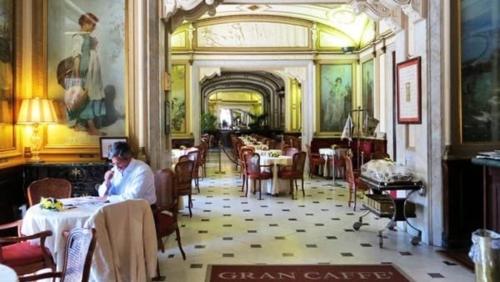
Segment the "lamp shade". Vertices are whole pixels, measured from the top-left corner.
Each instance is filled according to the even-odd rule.
[[[47,123],[57,123],[57,118],[54,106],[51,100],[47,99],[34,98],[32,99],[24,99],[22,102],[17,121],[18,124],[24,124]]]

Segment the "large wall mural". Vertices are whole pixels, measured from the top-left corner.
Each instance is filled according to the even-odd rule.
[[[352,64],[322,64],[320,67],[320,105],[319,126],[320,132],[341,132],[345,122],[352,107],[353,72],[353,68]]]
[[[496,0],[461,0],[461,74],[462,90],[461,97],[462,123],[462,142],[496,142],[500,141],[500,59],[500,13],[500,2]]]
[[[48,96],[58,102],[62,110],[59,117],[66,126],[58,129],[58,134],[49,134],[47,143],[54,144],[95,143],[97,136],[124,136],[126,132],[125,120],[127,93],[125,85],[126,66],[125,61],[125,0],[103,1],[76,0],[71,2],[54,0],[48,0],[47,31],[47,62]]]
[[[0,137],[0,151],[8,149],[12,149],[15,145],[14,134],[14,112],[14,67],[15,63],[14,48],[14,0],[0,0]]]

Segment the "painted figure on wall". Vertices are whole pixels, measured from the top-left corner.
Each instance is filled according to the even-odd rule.
[[[351,104],[352,90],[351,65],[322,65],[321,74],[321,84],[320,127],[320,131],[325,132],[340,132],[351,108],[352,102]]]
[[[174,133],[185,133],[186,129],[186,104],[185,100],[186,94],[186,65],[172,65],[172,81],[171,100],[170,98],[171,106],[171,126]]]
[[[90,12],[80,15],[78,22],[81,30],[73,34],[71,45],[71,56],[60,62],[57,69],[58,80],[61,85],[65,89],[64,98],[69,126],[77,130],[85,130],[91,135],[106,135],[98,129],[112,124],[119,118],[124,118],[116,110],[113,104],[116,95],[114,87],[111,85],[104,87],[102,76],[101,65],[98,52],[98,40],[93,34],[99,19],[93,13]]]
[[[75,0],[69,1],[47,0],[47,98],[54,100],[61,125],[57,126],[57,133],[47,135],[47,144],[60,146],[73,145],[94,146],[98,140],[96,136],[125,136],[127,126],[125,116],[126,111],[127,91],[126,74],[127,68],[126,59],[125,0],[103,1]]]
[[[373,75],[374,69],[373,60],[369,60],[362,64],[362,108],[367,110],[368,116],[373,117],[374,115],[374,102],[373,83],[374,85]]]
[[[499,59],[500,55],[500,16],[498,12],[500,8],[500,2],[496,0],[461,0],[461,25],[460,29],[461,35],[461,78],[462,134],[463,142],[500,142],[500,81],[499,77],[500,69]]]

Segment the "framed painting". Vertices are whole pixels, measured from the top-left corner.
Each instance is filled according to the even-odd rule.
[[[397,99],[397,113],[398,123],[403,124],[421,124],[421,58],[417,57],[397,64],[397,93],[396,91]]]
[[[127,132],[126,112],[127,108],[127,80],[126,47],[127,43],[125,30],[126,24],[126,0],[103,1],[93,0],[75,0],[71,1],[45,0],[46,18],[46,68],[47,94],[48,98],[53,99],[58,107],[59,125],[47,134],[47,147],[62,147],[85,146],[96,147],[100,136],[125,136]]]
[[[373,117],[374,115],[374,63],[373,59],[368,60],[362,63],[362,108],[366,110],[368,116]]]
[[[117,142],[127,142],[127,137],[100,137],[100,142],[99,140],[100,146],[100,153],[101,159],[106,160],[110,159],[109,158],[109,154],[111,150],[114,143]]]
[[[14,0],[0,0],[0,152],[11,150],[15,148],[15,137],[14,126],[15,122],[14,117],[14,106],[15,68],[14,41],[15,43],[14,20],[15,11],[14,8]]]
[[[187,64],[173,64],[172,67],[171,77],[170,108],[170,119],[171,133],[175,135],[183,135],[187,134],[187,89]]]
[[[335,132],[340,133],[342,130],[352,107],[353,77],[353,64],[349,63],[350,64],[320,64],[319,69],[320,76],[319,77],[319,90],[320,90],[318,102],[319,116],[319,133],[331,133]]]

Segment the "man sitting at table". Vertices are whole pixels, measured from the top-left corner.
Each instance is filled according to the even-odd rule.
[[[156,202],[156,195],[154,181],[154,174],[150,167],[142,161],[134,159],[129,144],[125,142],[115,142],[110,151],[108,157],[112,160],[113,168],[107,171],[104,176],[104,182],[99,186],[98,191],[100,196],[107,196],[112,201],[116,200],[139,199],[144,199],[153,207]]]

